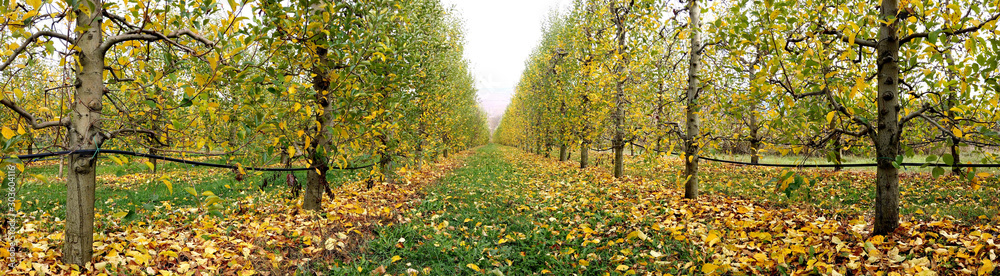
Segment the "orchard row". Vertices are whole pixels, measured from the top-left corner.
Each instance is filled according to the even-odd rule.
[[[214,155],[242,168],[246,166],[309,166],[302,207],[317,210],[327,189],[326,176],[328,170],[374,162],[371,177],[392,183],[394,167],[417,163],[488,142],[486,115],[477,105],[473,78],[463,54],[464,37],[461,22],[437,0],[393,1],[257,1],[253,0],[156,2],[5,0],[0,1],[0,63],[3,133],[4,155],[63,150],[119,149],[185,157]],[[82,265],[90,260],[92,250],[96,155],[69,155],[66,179],[68,189],[64,263]]]
[[[614,176],[623,176],[623,153],[627,144],[657,154],[682,150],[686,168],[686,198],[698,197],[698,156],[724,152],[749,153],[751,163],[758,163],[762,152],[826,156],[831,164],[841,164],[843,153],[871,158],[877,165],[874,233],[886,234],[899,225],[899,168],[905,156],[925,155],[928,163],[943,164],[933,170],[938,175],[950,166],[955,174],[969,178],[975,177],[975,170],[954,165],[972,163],[996,163],[1000,114],[997,62],[1000,57],[1000,33],[997,29],[1000,5],[997,0],[879,0],[797,1],[791,0],[685,1],[654,1],[578,0],[569,11],[550,16],[543,39],[527,63],[516,94],[493,138],[498,142],[543,154],[558,146],[561,159],[578,146],[581,167],[587,167],[590,148],[611,148],[614,152]],[[983,158],[976,161],[961,158],[974,152]]]

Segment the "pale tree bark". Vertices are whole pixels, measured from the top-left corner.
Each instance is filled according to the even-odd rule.
[[[898,0],[882,0],[880,18],[883,22],[880,27],[877,47],[878,89],[877,101],[878,117],[878,129],[875,139],[877,157],[876,190],[874,228],[874,234],[886,234],[895,230],[899,225],[899,202],[898,169],[892,164],[899,152],[900,130],[898,114],[900,108],[898,88],[899,69],[898,58],[900,43],[897,31]]]
[[[689,13],[691,33],[689,58],[690,63],[688,75],[688,82],[686,116],[685,159],[685,175],[687,178],[685,185],[685,198],[693,199],[698,197],[699,191],[698,173],[699,149],[698,141],[700,120],[698,116],[700,109],[698,102],[699,84],[697,73],[700,66],[700,11],[696,0],[690,0],[688,9]]]
[[[68,129],[68,147],[74,150],[98,149],[105,137],[100,133],[101,121],[102,99],[105,88],[103,77],[105,51],[100,48],[104,38],[101,26],[101,9],[94,9],[90,14],[79,13],[76,24],[79,31],[75,45],[79,48],[76,75],[77,80],[76,91],[70,114],[71,122]],[[91,261],[93,250],[93,230],[96,177],[96,154],[75,154],[69,156],[67,176],[66,237],[63,254],[63,263],[83,265]],[[90,0],[80,4],[99,8],[104,4],[99,0]]]

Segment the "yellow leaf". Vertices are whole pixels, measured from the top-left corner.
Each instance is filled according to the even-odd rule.
[[[12,130],[6,127],[2,127],[2,130],[0,130],[0,135],[1,133],[3,137],[8,140],[15,136],[15,132]]]
[[[172,186],[172,183],[170,181],[166,180],[162,180],[167,187],[170,194],[171,196],[173,192]]]
[[[114,214],[113,215],[114,218],[119,219],[123,218],[124,217],[129,213],[125,211],[121,211]]]
[[[983,259],[983,266],[982,266],[978,269],[977,274],[981,276],[984,275],[990,275],[991,271],[992,273],[995,268],[994,265],[991,260],[987,259]]]
[[[27,4],[34,8],[34,10],[38,10],[42,4],[42,1],[40,0],[26,0]]]
[[[711,231],[707,237],[705,238],[705,242],[707,243],[709,247],[713,246],[714,244],[720,241],[720,237],[715,233],[717,231]]]
[[[191,187],[185,187],[185,189],[188,193],[192,195],[197,196],[197,193],[195,189]]]
[[[616,270],[621,271],[625,271],[629,269],[629,266],[625,265],[618,265],[616,268]]]
[[[402,259],[400,256],[396,255],[391,258],[391,263],[393,263]]]
[[[481,269],[475,264],[470,263],[465,266],[467,267],[474,270],[478,272],[481,272]]]
[[[108,157],[114,161],[117,165],[123,165],[124,162],[119,158],[113,155],[108,155]]]
[[[289,156],[294,156],[296,151],[294,147],[295,146],[289,146],[287,150]]]
[[[214,196],[214,193],[211,191],[205,191],[201,194],[204,196]]]
[[[702,268],[702,272],[706,274],[710,274],[716,271],[716,270],[719,266],[712,263],[705,263]]]
[[[629,233],[626,238],[627,239],[639,238],[641,240],[645,240],[649,237],[641,231],[640,230],[636,230]]]
[[[18,126],[17,133],[21,135],[27,134],[26,133],[26,132],[22,125],[19,124]]]
[[[145,164],[150,170],[154,170],[155,167],[154,164],[148,161],[146,161]]]
[[[956,128],[953,128],[952,131],[955,136],[956,137],[961,138],[963,137],[963,133],[960,129]]]
[[[837,111],[830,111],[826,116],[828,123],[832,123],[833,119],[835,118],[836,112]]]

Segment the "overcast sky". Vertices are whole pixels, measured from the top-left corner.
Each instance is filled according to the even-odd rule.
[[[446,6],[453,5],[465,22],[467,44],[465,50],[465,57],[470,60],[477,83],[478,93],[481,103],[490,116],[502,114],[512,97],[526,60],[541,38],[542,22],[552,9],[565,9],[571,4],[570,0],[441,0]]]

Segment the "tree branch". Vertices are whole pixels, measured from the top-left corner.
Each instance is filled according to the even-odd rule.
[[[924,112],[928,111],[929,110],[933,108],[928,104],[926,104],[920,109],[912,112],[902,118],[901,119],[899,123],[900,126],[904,125],[909,121],[919,116],[922,116]]]
[[[994,21],[1000,18],[1000,13],[994,15],[988,19],[982,22],[978,25],[967,28],[954,31],[944,31],[940,33],[947,36],[959,35],[967,33],[974,32],[980,29],[986,24],[992,21]],[[925,38],[929,36],[929,32],[920,32],[911,34],[901,39],[899,43],[904,44],[909,42],[914,39],[919,38]]]
[[[28,121],[32,128],[36,129],[40,129],[44,128],[62,126],[68,126],[70,123],[69,117],[65,117],[58,121],[39,122],[39,120],[19,106],[7,99],[2,99],[0,103],[15,112]]]
[[[854,38],[854,44],[862,46],[873,48],[877,48],[877,42],[870,40],[859,38]],[[836,30],[825,30],[820,34],[833,35],[840,39],[844,42],[851,43],[849,38],[843,35],[840,31]]]
[[[28,45],[34,42],[39,38],[43,36],[57,38],[61,39],[68,42],[72,44],[75,41],[66,35],[49,31],[40,31],[33,34],[27,39],[23,42],[21,46],[14,50],[12,54],[8,58],[0,67],[0,71],[5,70],[9,65],[13,63],[17,56],[23,52],[27,49]]]
[[[186,28],[184,28],[165,35],[159,32],[150,30],[138,30],[115,36],[109,38],[103,42],[100,48],[102,51],[106,51],[116,44],[127,41],[138,40],[151,41],[149,42],[164,40],[171,44],[176,46],[187,52],[196,53],[194,50],[173,40],[182,36],[186,36],[195,40],[209,47],[214,47],[216,43]]]

